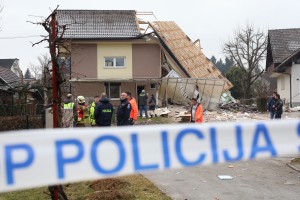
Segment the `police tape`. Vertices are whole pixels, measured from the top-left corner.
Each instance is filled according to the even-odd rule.
[[[192,166],[247,160],[296,154],[300,153],[300,120],[275,120],[273,121],[255,121],[240,123],[216,123],[192,124],[141,126],[98,128],[47,129],[7,132],[0,134],[0,192],[8,191],[87,180],[99,179],[148,171],[170,169]]]

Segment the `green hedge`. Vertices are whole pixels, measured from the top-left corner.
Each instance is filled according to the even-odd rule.
[[[267,97],[257,97],[256,100],[257,107],[258,111],[263,112],[267,111]]]
[[[14,130],[29,129],[33,129],[42,128],[42,120],[41,116],[29,116],[23,115],[25,116],[0,116],[0,131]]]

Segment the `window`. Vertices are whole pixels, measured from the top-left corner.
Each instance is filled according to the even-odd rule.
[[[104,57],[105,63],[105,68],[124,68],[125,66],[125,57]]]
[[[120,87],[121,83],[105,83],[106,95],[107,93],[108,98],[113,99],[119,99],[120,97]]]
[[[150,89],[156,89],[156,84],[155,83],[151,83],[150,85]]]

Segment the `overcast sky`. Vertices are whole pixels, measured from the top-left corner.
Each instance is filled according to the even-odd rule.
[[[265,31],[269,29],[300,28],[300,19],[299,15],[300,1],[296,0],[207,0],[102,0],[10,0],[0,0],[4,8],[0,22],[2,29],[0,32],[0,58],[16,58],[20,59],[20,66],[24,73],[27,67],[30,62],[37,64],[37,57],[42,54],[47,52],[46,43],[33,47],[31,46],[31,42],[37,42],[41,39],[38,36],[46,33],[41,26],[34,25],[26,21],[40,22],[41,18],[36,16],[46,17],[51,13],[50,9],[54,9],[58,4],[60,9],[107,9],[114,10],[127,9],[141,11],[153,11],[158,20],[165,21],[175,21],[192,40],[200,39],[203,50],[207,57],[214,55],[218,58],[222,57],[222,43],[226,42],[233,34],[237,27],[242,27],[249,23]],[[28,37],[24,38],[7,39],[13,37]]]

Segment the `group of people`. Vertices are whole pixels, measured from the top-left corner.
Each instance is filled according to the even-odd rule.
[[[280,96],[277,92],[273,92],[272,97],[269,101],[268,104],[268,110],[270,114],[270,119],[280,119],[283,111],[283,102],[280,98]]]
[[[106,93],[102,93],[100,98],[98,95],[94,97],[94,101],[87,107],[84,96],[78,96],[76,104],[72,100],[72,95],[68,94],[64,102],[64,109],[73,109],[74,121],[73,126],[77,127],[94,126],[111,126],[112,122],[114,118],[114,110],[113,106],[110,101],[107,97]],[[120,96],[120,103],[117,109],[116,114],[117,126],[134,125],[138,117],[139,112],[139,117],[143,117],[143,110],[145,113],[145,117],[148,118],[148,105],[149,103],[150,116],[152,117],[156,116],[154,112],[156,104],[156,100],[153,94],[152,94],[148,102],[148,96],[145,92],[145,90],[142,90],[138,97],[138,104],[134,97],[132,97],[131,92],[122,92]]]

